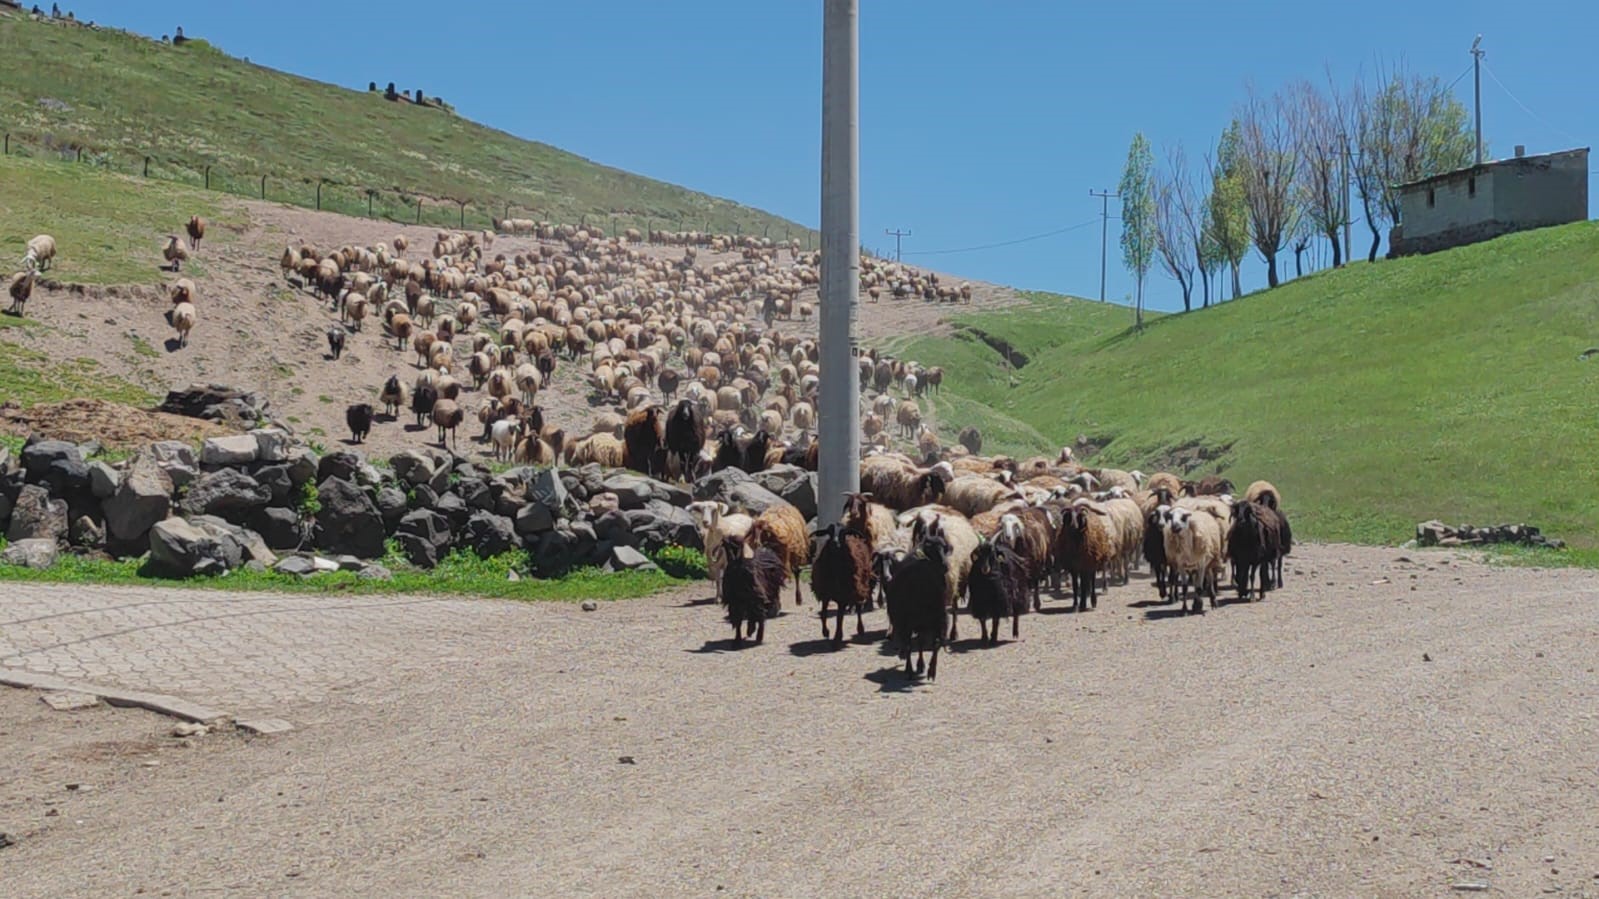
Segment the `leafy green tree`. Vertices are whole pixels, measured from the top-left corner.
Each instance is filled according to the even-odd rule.
[[[1250,246],[1249,217],[1241,171],[1241,125],[1235,119],[1222,134],[1211,170],[1212,181],[1207,228],[1211,248],[1216,255],[1212,260],[1218,272],[1224,267],[1230,269],[1233,299],[1241,294],[1240,265]],[[1218,300],[1222,292],[1218,289]]]
[[[1141,133],[1134,134],[1119,187],[1121,197],[1123,230],[1121,240],[1124,264],[1135,277],[1135,326],[1141,329],[1143,324],[1144,284],[1157,246],[1156,211],[1153,178],[1153,154],[1147,138]]]

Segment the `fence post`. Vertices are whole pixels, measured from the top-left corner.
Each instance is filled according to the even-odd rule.
[[[368,205],[368,216],[369,218],[373,217],[373,199],[376,192],[371,189],[367,189]]]
[[[76,161],[81,163],[82,159],[83,150],[82,146],[76,147]]]
[[[210,181],[211,167],[209,164],[205,166],[204,175],[205,189],[210,190]]]
[[[260,198],[265,201],[266,198],[266,187],[267,175],[262,175],[260,181]]]
[[[467,204],[466,201],[457,201],[460,207],[460,227],[463,231],[465,229],[464,220],[464,211]]]
[[[149,168],[151,157],[146,155],[143,162],[143,177],[148,178],[149,176]]]
[[[322,193],[322,182],[319,178],[316,188],[316,208],[319,212],[322,207],[321,203]]]
[[[419,196],[417,200],[417,207],[416,224],[420,225],[420,223],[422,212],[423,199]]]
[[[4,136],[4,154],[9,156],[9,144],[10,136],[8,132]]]
[[[502,216],[502,221],[510,218],[509,213],[511,207],[509,203],[505,203],[504,212]]]

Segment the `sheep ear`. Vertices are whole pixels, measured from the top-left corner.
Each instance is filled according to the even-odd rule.
[[[1090,505],[1085,505],[1082,507],[1094,514],[1104,517],[1107,516],[1108,512]]]

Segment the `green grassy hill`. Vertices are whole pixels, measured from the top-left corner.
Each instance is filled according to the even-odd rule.
[[[1586,223],[1516,235],[1439,254],[1321,273],[1205,311],[1157,318],[1140,334],[1129,331],[1129,310],[1082,300],[1038,296],[1030,308],[961,318],[956,338],[916,338],[893,347],[908,357],[947,368],[939,420],[951,432],[965,423],[979,424],[991,449],[1052,451],[1084,434],[1104,445],[1096,458],[1109,465],[1169,466],[1186,446],[1220,454],[1196,470],[1222,471],[1239,484],[1264,477],[1281,487],[1296,515],[1296,529],[1313,538],[1394,544],[1406,540],[1419,520],[1479,523],[1529,522],[1580,547],[1599,547],[1599,361],[1578,362],[1578,353],[1599,343],[1599,224]],[[1008,370],[996,345],[1021,352],[1027,364]]]
[[[462,212],[454,203],[430,202],[442,198],[477,201],[466,209],[467,226],[482,226],[512,203],[513,216],[577,222],[585,214],[607,225],[618,214],[617,226],[662,227],[803,236],[806,229],[768,213],[590,162],[576,155],[467,121],[441,109],[390,102],[375,94],[308,80],[234,59],[198,40],[176,48],[124,32],[34,21],[22,15],[0,15],[0,55],[6,74],[0,81],[0,130],[9,134],[12,154],[77,158],[127,174],[142,174],[148,154],[150,177],[202,185],[209,164],[212,188],[257,197],[265,174],[268,200],[314,205],[317,179],[324,178],[323,209],[366,215],[368,188],[376,190],[373,213],[409,222],[416,216],[415,196],[424,196],[423,223],[456,225]]]

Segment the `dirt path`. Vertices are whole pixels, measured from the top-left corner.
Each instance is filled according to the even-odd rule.
[[[324,249],[351,244],[388,243],[397,233],[408,236],[410,258],[422,258],[431,246],[436,228],[402,226],[266,203],[239,200],[243,228],[203,244],[190,273],[199,288],[199,322],[186,349],[167,343],[174,336],[164,317],[170,306],[162,290],[154,287],[40,291],[28,312],[50,327],[8,332],[7,336],[58,359],[95,358],[103,372],[131,380],[158,395],[197,382],[219,382],[263,393],[279,415],[301,434],[333,449],[348,437],[343,412],[351,402],[376,402],[380,386],[393,373],[410,382],[418,372],[413,353],[396,351],[384,341],[381,326],[370,321],[364,333],[352,335],[340,361],[328,359],[325,332],[337,315],[306,292],[289,289],[276,262],[285,245],[307,243]],[[1014,290],[976,283],[972,306],[950,306],[913,299],[860,304],[856,328],[862,340],[939,330],[949,314],[1017,302]],[[585,434],[595,414],[584,371],[563,360],[552,388],[539,396],[550,422]],[[380,424],[372,433],[368,449],[381,457],[433,438],[432,429],[407,430],[401,422]],[[512,254],[535,245],[531,239],[499,237],[490,252]],[[779,321],[781,330],[815,336],[816,321]],[[704,265],[736,260],[736,254],[699,253]],[[488,456],[488,447],[462,440],[461,453]],[[677,257],[682,249],[651,246],[646,252]],[[463,408],[473,410],[483,394],[468,390]],[[460,359],[469,353],[470,334],[456,339]],[[460,436],[473,437],[481,430],[470,416]],[[151,265],[158,263],[159,237],[152,237]],[[800,301],[815,304],[815,290],[809,289]],[[70,267],[64,267],[57,276],[70,282]]]
[[[0,829],[19,837],[0,857],[7,896],[260,894],[545,895],[1444,896],[1459,883],[1489,883],[1495,895],[1599,895],[1599,768],[1597,576],[1590,572],[1495,570],[1452,556],[1311,545],[1290,565],[1290,588],[1262,603],[1226,606],[1200,617],[1168,618],[1145,583],[1113,590],[1094,613],[1027,616],[1020,641],[985,650],[965,643],[943,660],[937,684],[909,686],[875,644],[825,651],[815,619],[788,609],[759,648],[727,652],[727,627],[693,593],[611,605],[587,615],[568,605],[511,606],[483,603],[490,626],[457,617],[447,653],[418,638],[410,669],[281,710],[299,729],[278,738],[207,737],[183,750],[147,717],[123,712],[49,713],[29,694],[0,692]]]

